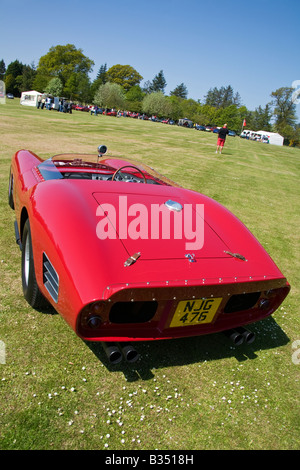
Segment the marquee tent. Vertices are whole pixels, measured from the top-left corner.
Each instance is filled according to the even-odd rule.
[[[36,91],[32,90],[34,91],[26,91],[21,93],[21,97],[20,102],[21,105],[34,106],[38,105],[37,104],[38,96],[42,95],[43,94]]]
[[[284,137],[277,133],[262,130],[258,131],[247,130],[243,130],[240,136],[240,137],[245,138],[252,140],[257,140],[266,143],[270,143],[270,144],[282,146],[284,141]]]
[[[284,137],[277,133],[265,131],[261,130],[262,131],[257,131],[256,134],[260,135],[262,138],[262,136],[266,136],[268,139],[270,144],[272,144],[282,146],[284,141]]]

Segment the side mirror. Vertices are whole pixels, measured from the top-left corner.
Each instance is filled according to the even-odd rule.
[[[98,155],[99,157],[106,153],[107,149],[108,148],[104,145],[100,145],[99,147],[98,145]]]

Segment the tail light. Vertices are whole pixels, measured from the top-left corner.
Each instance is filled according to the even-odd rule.
[[[101,324],[105,321],[104,317],[105,307],[105,302],[99,301],[88,304],[88,305],[85,306],[81,312],[81,325],[84,329],[88,328],[89,329],[95,329],[99,328]]]

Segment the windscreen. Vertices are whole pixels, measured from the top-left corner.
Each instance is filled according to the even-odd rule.
[[[61,179],[64,177],[56,167],[51,159],[49,159],[42,162],[39,166],[38,164],[38,168],[44,179],[44,180]]]

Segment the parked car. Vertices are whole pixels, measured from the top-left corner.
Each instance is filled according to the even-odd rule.
[[[91,109],[87,106],[79,104],[80,105],[75,105],[75,110],[77,110],[85,112],[89,112],[90,110]]]
[[[115,116],[117,115],[117,111],[113,109],[108,109],[104,111],[103,114],[109,116]]]
[[[180,126],[191,128],[193,127],[193,121],[189,120],[191,119],[184,118],[183,119],[179,119],[178,124]]]
[[[101,146],[97,154],[62,154],[44,160],[29,150],[19,150],[12,158],[9,178],[8,201],[15,214],[15,236],[21,251],[21,272],[23,291],[26,300],[34,308],[42,308],[49,303],[84,341],[101,341],[111,362],[119,362],[124,354],[129,361],[137,360],[138,354],[131,342],[187,337],[223,332],[236,344],[254,340],[254,335],[246,326],[269,316],[278,308],[288,294],[290,287],[287,280],[258,241],[236,217],[216,201],[202,194],[184,188],[161,175],[145,164],[113,157],[105,157],[106,146]],[[161,217],[169,223],[168,228],[159,222]]]
[[[129,117],[134,118],[138,119],[137,118],[139,117],[139,113],[131,112],[133,113],[129,113]]]

